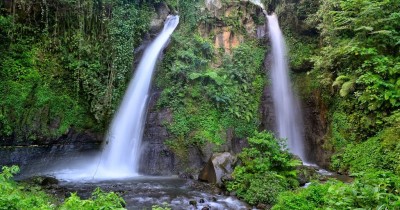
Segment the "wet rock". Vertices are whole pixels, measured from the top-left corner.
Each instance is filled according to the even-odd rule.
[[[199,202],[200,203],[205,203],[205,200],[204,199],[200,199]]]
[[[212,193],[218,195],[222,194],[222,190],[221,189],[216,187],[217,188],[214,188],[212,192],[214,192]]]
[[[306,183],[310,182],[311,179],[317,177],[317,173],[313,167],[301,165],[297,167],[297,179],[299,182],[300,186],[304,186]]]
[[[53,185],[57,185],[59,184],[59,180],[54,177],[44,177],[40,184],[40,185],[45,186]]]
[[[147,119],[145,125],[142,143],[142,153],[140,161],[139,172],[143,174],[152,175],[170,175],[174,174],[175,166],[175,154],[163,143],[170,137],[164,124],[170,122],[172,119],[172,114],[171,110],[167,109],[161,110],[162,111],[156,109],[156,104],[157,100],[160,96],[160,91],[156,89],[152,89],[150,96],[149,106],[149,110],[147,115]]]
[[[99,150],[102,140],[102,136],[88,131],[79,132],[69,128],[69,131],[65,134],[56,139],[43,139],[32,144],[28,141],[21,145],[17,142],[8,142],[12,144],[0,148],[0,165],[18,165],[21,170],[21,174],[37,174],[36,172],[42,168],[49,168],[56,160],[64,158],[69,159],[73,159],[81,154]],[[20,175],[16,176],[20,178]]]
[[[217,153],[213,155],[212,156],[209,160],[205,166],[200,172],[199,176],[199,180],[204,181],[206,181],[210,183],[215,183],[221,186],[222,182],[221,178],[224,176],[233,172],[233,167],[236,161],[236,157],[232,155],[228,152],[223,152],[225,153]]]
[[[21,179],[22,182],[25,182],[32,185],[49,186],[54,185],[58,185],[59,181],[56,178],[48,176],[33,176],[35,177],[30,177],[26,179]]]
[[[223,48],[225,52],[229,54],[229,52],[230,54],[232,49],[237,47],[244,41],[244,37],[243,36],[232,31],[230,27],[223,27],[221,32],[215,36],[215,40],[214,45],[215,48]]]
[[[210,210],[211,209],[210,206],[206,206],[201,209],[203,210]]]

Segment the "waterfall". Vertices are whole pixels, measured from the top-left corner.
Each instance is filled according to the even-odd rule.
[[[167,44],[169,39],[179,22],[179,16],[169,16],[165,22],[163,30],[146,49],[137,68],[134,76],[130,83],[119,108],[115,115],[107,135],[102,153],[82,155],[74,157],[70,157],[60,160],[46,166],[47,170],[44,170],[44,174],[50,174],[62,180],[79,181],[121,179],[134,177],[138,175],[139,163],[141,152],[141,144],[146,117],[148,97],[152,77],[156,64],[158,58],[161,52]]]
[[[124,177],[134,176],[138,174],[141,144],[143,133],[149,91],[152,77],[159,54],[165,46],[171,35],[179,23],[179,16],[169,16],[165,23],[162,31],[157,37],[146,49],[136,71],[134,78],[130,83],[120,106],[113,120],[107,137],[101,164],[101,170],[99,176]]]
[[[289,76],[286,49],[284,38],[279,26],[277,15],[273,14],[271,15],[267,15],[270,40],[272,45],[272,64],[271,69],[272,91],[274,110],[275,110],[277,133],[280,138],[286,138],[290,152],[300,157],[304,162],[306,159],[304,152],[304,138],[303,133],[304,131],[299,102],[295,97],[292,90]]]
[[[276,125],[277,130],[276,131],[279,138],[286,138],[290,152],[298,156],[303,162],[303,164],[309,165],[312,163],[306,163],[307,159],[304,147],[304,132],[303,121],[301,115],[300,103],[293,93],[289,77],[286,47],[283,35],[280,29],[276,14],[268,15],[264,5],[262,4],[260,0],[248,0],[252,3],[260,7],[268,20],[268,26],[272,49],[272,63],[271,70],[272,90],[272,94]]]

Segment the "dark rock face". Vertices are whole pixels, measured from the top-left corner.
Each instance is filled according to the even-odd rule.
[[[260,130],[267,130],[274,131],[276,130],[275,125],[275,119],[274,108],[273,103],[272,92],[270,84],[266,84],[264,88],[261,100],[260,109],[261,122],[260,126]],[[264,61],[264,68],[267,76],[269,76],[270,72],[269,71],[271,65],[272,59],[270,52],[265,58]]]
[[[328,131],[327,126],[327,122],[326,117],[327,113],[327,109],[320,99],[318,93],[314,93],[313,95],[307,98],[302,101],[303,105],[303,114],[305,134],[305,141],[307,145],[306,150],[307,158],[323,168],[329,168],[330,163],[330,159],[332,152],[323,148],[325,140],[324,139]]]
[[[175,156],[171,150],[163,143],[170,137],[163,123],[171,122],[172,118],[171,111],[167,109],[159,111],[156,108],[156,102],[161,92],[157,90],[153,90],[151,96],[149,103],[148,110],[147,119],[145,125],[143,138],[142,151],[142,156],[141,156],[139,172],[144,174],[153,175],[171,175],[175,170]]]
[[[275,116],[274,112],[273,101],[271,92],[271,88],[267,84],[264,88],[262,97],[261,101],[260,110],[261,119],[260,130],[266,130],[275,131]]]
[[[72,129],[70,129],[66,135],[64,135],[57,139],[35,142],[38,144],[30,145],[12,145],[0,147],[0,165],[18,165],[21,169],[21,173],[34,174],[39,167],[45,167],[50,164],[53,163],[56,158],[59,159],[63,157],[73,158],[75,157],[79,157],[80,154],[84,154],[100,150],[102,140],[101,136],[88,131],[84,132],[78,132]]]

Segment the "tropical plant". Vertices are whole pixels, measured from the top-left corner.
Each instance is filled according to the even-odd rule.
[[[284,141],[280,139],[276,139],[272,134],[264,131],[262,132],[255,132],[253,136],[247,140],[249,141],[250,147],[245,149],[238,155],[242,165],[237,166],[232,174],[233,180],[227,183],[227,189],[230,191],[235,191],[238,197],[243,199],[253,205],[260,203],[270,204],[274,204],[279,194],[287,190],[298,186],[298,183],[296,179],[296,173],[295,166],[301,162],[293,158],[292,155],[286,149]]]

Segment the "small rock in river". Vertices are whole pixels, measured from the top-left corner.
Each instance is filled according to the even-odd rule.
[[[208,210],[212,209],[208,206],[206,206],[201,209],[202,210]]]
[[[200,203],[205,203],[204,199],[200,199],[199,202]]]
[[[197,205],[197,202],[195,200],[191,200],[190,202],[189,200],[189,204],[195,206]]]
[[[43,179],[41,183],[42,186],[57,185],[59,182],[56,178],[52,177],[43,177]]]

